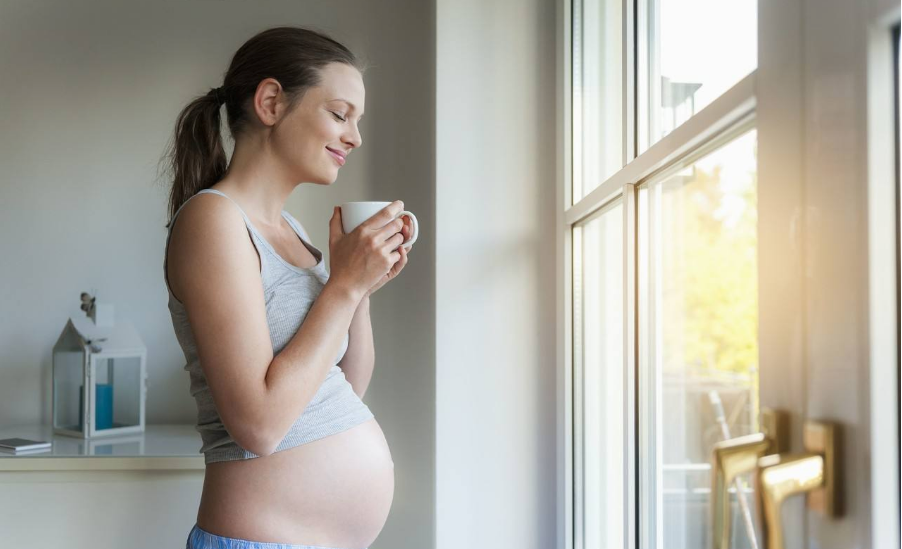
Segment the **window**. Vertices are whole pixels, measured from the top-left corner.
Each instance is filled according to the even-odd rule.
[[[573,228],[574,256],[574,328],[574,377],[580,381],[575,387],[581,394],[575,399],[582,406],[575,427],[579,435],[574,438],[579,446],[575,454],[581,476],[579,486],[585,491],[579,499],[586,524],[579,530],[585,538],[585,547],[623,547],[625,485],[623,457],[626,431],[622,421],[625,412],[623,358],[623,207],[618,199],[595,215]]]
[[[757,61],[757,1],[743,0],[726,5],[712,0],[568,0],[570,51],[571,158],[570,183],[564,205],[572,262],[564,272],[572,290],[572,419],[572,507],[573,549],[682,549],[708,546],[711,446],[718,441],[758,431],[757,318],[757,181],[754,80]],[[754,547],[746,533],[754,530],[743,511],[752,501],[747,478],[733,486],[734,547]]]
[[[639,368],[641,394],[639,454],[654,456],[646,461],[639,492],[649,517],[648,546],[681,549],[709,547],[709,513],[711,474],[710,457],[714,443],[758,431],[757,314],[756,132],[752,129],[737,137],[728,137],[726,143],[695,161],[683,163],[639,187],[639,340],[642,351]],[[733,490],[732,548],[750,548],[754,530],[751,520],[754,504],[748,478]]]
[[[583,2],[574,2],[574,10],[582,10],[581,14],[574,13],[575,30],[573,59],[574,153],[573,198],[579,200],[620,169],[626,163],[625,137],[623,133],[625,125],[624,96],[623,27],[622,0],[598,0]]]
[[[737,0],[726,2],[715,0],[636,0],[640,5],[640,22],[645,23],[639,36],[645,48],[641,47],[639,89],[641,100],[639,139],[639,153],[643,152],[669,134],[677,127],[707,106],[757,67],[757,0]]]

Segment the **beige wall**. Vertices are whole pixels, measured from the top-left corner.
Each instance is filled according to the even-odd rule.
[[[437,0],[436,269],[436,549],[456,549],[466,547],[534,549],[556,547],[556,530],[555,365],[555,234],[555,73],[555,1]]]
[[[50,351],[69,315],[80,315],[78,293],[96,288],[101,300],[114,302],[117,316],[130,318],[148,346],[148,423],[188,423],[195,419],[183,357],[172,331],[162,275],[166,217],[166,182],[158,178],[157,165],[181,108],[195,96],[221,84],[232,54],[246,39],[264,28],[280,25],[314,25],[368,58],[366,119],[361,125],[364,144],[331,187],[301,185],[285,207],[302,222],[316,245],[328,255],[328,224],[332,206],[348,200],[402,200],[417,214],[422,232],[403,276],[373,296],[372,308],[376,353],[375,373],[364,399],[379,420],[391,448],[396,470],[395,498],[386,527],[372,547],[421,548],[431,546],[434,533],[434,316],[435,312],[434,139],[434,3],[413,1],[347,2],[138,1],[32,2],[0,0],[0,244],[4,256],[0,279],[0,425],[50,421]],[[189,528],[195,517],[155,507],[161,529]],[[29,520],[0,525],[25,529],[45,524],[49,517],[36,509]],[[189,482],[176,497],[196,502],[198,485]],[[152,548],[171,538],[141,537]],[[78,538],[83,532],[59,532]]]

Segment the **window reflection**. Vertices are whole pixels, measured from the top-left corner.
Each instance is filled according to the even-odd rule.
[[[711,528],[709,518],[712,446],[718,441],[758,432],[757,180],[756,159],[757,137],[754,129],[689,165],[647,185],[639,221],[650,229],[642,234],[640,254],[649,258],[639,264],[648,277],[640,277],[640,298],[652,310],[645,313],[654,320],[640,327],[640,344],[650,348],[643,366],[654,381],[640,389],[651,392],[654,410],[646,410],[647,417],[655,417],[653,452],[640,448],[643,454],[653,456],[650,475],[657,479],[655,511],[663,531],[657,546],[668,549],[687,549],[708,546]],[[743,510],[754,507],[748,478],[741,480],[741,493],[732,492],[734,544],[730,546],[738,549],[755,547],[754,530],[743,516]]]
[[[624,435],[623,274],[623,206],[618,202],[583,224],[574,227],[574,288],[575,372],[582,412],[578,421],[578,464],[583,482],[583,524],[584,547],[623,547],[624,505]]]
[[[712,102],[757,68],[757,0],[751,0],[647,0],[649,58],[647,62],[649,82],[647,116],[641,117],[649,123],[648,143],[640,143],[640,154]]]

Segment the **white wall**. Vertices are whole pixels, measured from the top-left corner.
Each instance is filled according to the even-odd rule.
[[[422,232],[402,276],[373,296],[372,308],[376,354],[375,373],[364,399],[379,420],[393,453],[396,477],[394,503],[384,530],[372,547],[419,548],[431,546],[434,535],[434,237],[434,3],[409,0],[323,2],[152,1],[27,2],[0,0],[0,252],[0,425],[50,421],[50,350],[69,315],[80,315],[78,293],[96,288],[100,300],[114,302],[117,315],[132,320],[148,347],[149,386],[146,418],[151,423],[192,423],[195,416],[182,354],[171,328],[162,273],[168,182],[158,178],[157,166],[180,109],[194,97],[221,83],[232,54],[244,41],[265,28],[280,25],[310,25],[320,28],[368,59],[366,119],[361,125],[364,144],[331,188],[302,184],[285,207],[304,224],[315,244],[328,255],[328,221],[333,206],[349,200],[402,200],[417,214]],[[195,517],[174,516],[167,524],[187,530]],[[23,529],[43,524],[47,517],[35,510],[32,523],[18,523]],[[195,500],[197,485],[192,483],[178,496]]]
[[[203,470],[109,470],[105,471],[46,471],[0,472],[0,489],[4,497],[0,499],[0,531],[3,535],[3,547],[16,547],[40,549],[59,547],[70,549],[111,549],[124,547],[140,549],[176,548],[183,547],[198,507],[203,483]]]
[[[555,2],[551,0],[437,0],[436,203],[436,549],[488,547],[528,549],[556,547],[556,502],[555,395],[555,230]]]

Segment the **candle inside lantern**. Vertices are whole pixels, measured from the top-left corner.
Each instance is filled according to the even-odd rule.
[[[96,386],[96,416],[95,418],[97,430],[108,429],[113,426],[112,415],[113,417],[113,388],[112,384],[98,384]]]
[[[112,418],[113,406],[113,388],[112,384],[103,384],[97,383],[95,387],[96,394],[95,429],[99,430],[112,428],[113,424]],[[79,431],[83,428],[81,417],[82,418],[84,414],[84,388],[80,385],[79,404]]]

